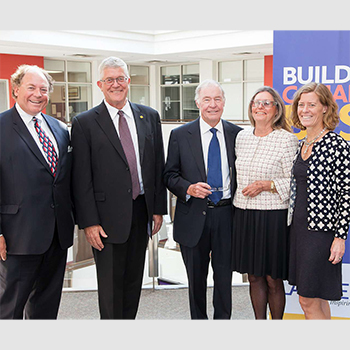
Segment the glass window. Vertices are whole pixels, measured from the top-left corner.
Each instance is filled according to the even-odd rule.
[[[92,94],[91,89],[93,88],[89,85],[68,85],[68,89],[69,111],[69,119],[70,121],[77,115],[91,108],[90,103],[92,99]]]
[[[166,120],[176,120],[180,119],[180,87],[163,87],[162,90],[161,98],[162,102],[162,118]]]
[[[129,66],[130,81],[129,96],[130,101],[136,103],[144,105],[149,105],[150,98],[149,93],[150,90],[149,85],[149,67],[145,66],[135,66],[131,65],[133,66]]]
[[[44,60],[44,65],[45,69],[55,81],[56,82],[64,82],[65,80],[65,63],[64,61],[54,60]]]
[[[56,60],[46,59],[44,61],[44,67],[55,80],[53,93],[51,93],[49,103],[47,107],[47,113],[60,120],[68,124],[71,124],[72,118],[76,115],[87,110],[92,107],[92,99],[91,66],[90,62]]]
[[[130,101],[132,101],[132,102],[144,105],[148,105],[149,103],[149,87],[147,86],[134,86],[130,85],[130,91],[129,89],[130,97]]]
[[[243,116],[242,113],[242,105],[243,101],[242,90],[242,85],[239,83],[235,83],[233,84],[223,84],[222,86],[225,92],[225,106],[222,118],[230,120],[241,120]],[[236,101],[232,104],[231,101]]]
[[[226,100],[223,118],[235,121],[249,122],[248,113],[248,107],[250,99],[256,90],[264,84],[264,58],[260,59],[245,60],[226,62],[219,62],[218,69],[219,82],[221,83],[226,95]]]
[[[129,72],[131,80],[131,84],[149,85],[149,68],[144,66],[130,66],[130,72]]]
[[[0,113],[9,109],[9,97],[8,84],[8,80],[7,80],[3,79],[5,80],[0,80]]]
[[[264,78],[264,60],[262,59],[257,59],[255,60],[248,60],[244,61],[244,80],[257,80],[262,81]]]
[[[176,84],[180,84],[180,66],[171,66],[167,67],[162,67],[161,70],[161,84],[168,85]]]
[[[91,66],[90,62],[84,62],[68,61],[67,63],[68,79],[69,82],[91,82]]]
[[[223,83],[234,82],[241,82],[242,78],[242,62],[240,61],[234,61],[230,62],[220,62],[219,65],[219,81]]]
[[[161,97],[162,111],[161,118],[164,120],[192,120],[198,117],[198,109],[194,100],[195,94],[195,90],[199,82],[199,64],[187,64],[189,65],[184,65],[161,67]],[[170,88],[169,85],[173,85]]]
[[[197,107],[194,99],[195,95],[196,86],[183,86],[183,119],[186,120],[192,120],[198,117],[198,109]]]
[[[195,64],[191,65],[184,65],[183,67],[183,71],[182,80],[183,84],[189,84],[194,83],[198,84],[199,82],[199,66],[198,64]]]
[[[59,84],[55,83],[53,91],[50,95],[50,99],[48,104],[46,108],[46,113],[64,122],[66,122],[66,108],[65,97],[64,99],[63,95],[65,92],[65,84]]]

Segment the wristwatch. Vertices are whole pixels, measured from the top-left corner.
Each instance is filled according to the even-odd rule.
[[[270,188],[271,193],[276,193],[277,192],[276,189],[274,182],[275,181],[271,181],[271,190]]]

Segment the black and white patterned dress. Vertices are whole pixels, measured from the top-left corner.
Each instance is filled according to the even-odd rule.
[[[346,239],[349,228],[350,190],[350,154],[348,144],[338,135],[333,132],[329,132],[318,142],[314,145],[311,155],[306,161],[301,158],[301,144],[293,167],[292,174],[290,217],[291,225],[290,235],[289,284],[297,286],[298,294],[304,297],[313,298],[320,298],[326,300],[340,300],[342,295],[342,268],[341,263],[334,265],[328,261],[330,254],[330,250],[334,237]]]

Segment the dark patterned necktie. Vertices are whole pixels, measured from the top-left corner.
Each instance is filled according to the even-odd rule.
[[[223,185],[222,179],[221,158],[220,147],[218,139],[216,134],[218,129],[213,128],[209,130],[213,133],[213,135],[209,145],[208,156],[208,161],[207,168],[208,166],[207,179],[207,183],[212,187],[213,191],[211,195],[209,195],[209,199],[216,204],[218,202],[219,202],[223,195],[222,187]]]
[[[137,168],[137,163],[135,151],[129,128],[126,120],[124,114],[122,110],[118,111],[119,117],[119,135],[123,149],[127,159],[131,175],[132,183],[132,198],[135,200],[140,193],[140,186]]]
[[[55,178],[56,174],[56,173],[58,161],[58,157],[54,146],[52,142],[46,134],[39,124],[38,120],[35,116],[33,118],[35,129],[37,133],[41,144],[47,159],[51,172]]]

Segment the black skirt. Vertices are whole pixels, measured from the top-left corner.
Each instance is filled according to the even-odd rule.
[[[247,273],[260,277],[268,275],[275,279],[281,279],[286,280],[288,277],[288,251],[289,229],[287,225],[287,209],[283,210],[243,210],[236,207],[233,222],[232,253],[232,270],[241,273]]]
[[[334,239],[334,232],[318,231],[312,231],[307,229],[307,176],[308,160],[302,160],[300,153],[293,169],[297,184],[296,202],[293,217],[290,234],[290,243],[289,284],[297,286],[298,294],[303,297],[314,298],[320,298],[326,300],[340,300],[342,295],[342,263],[334,265],[328,260],[330,255],[330,249]]]

